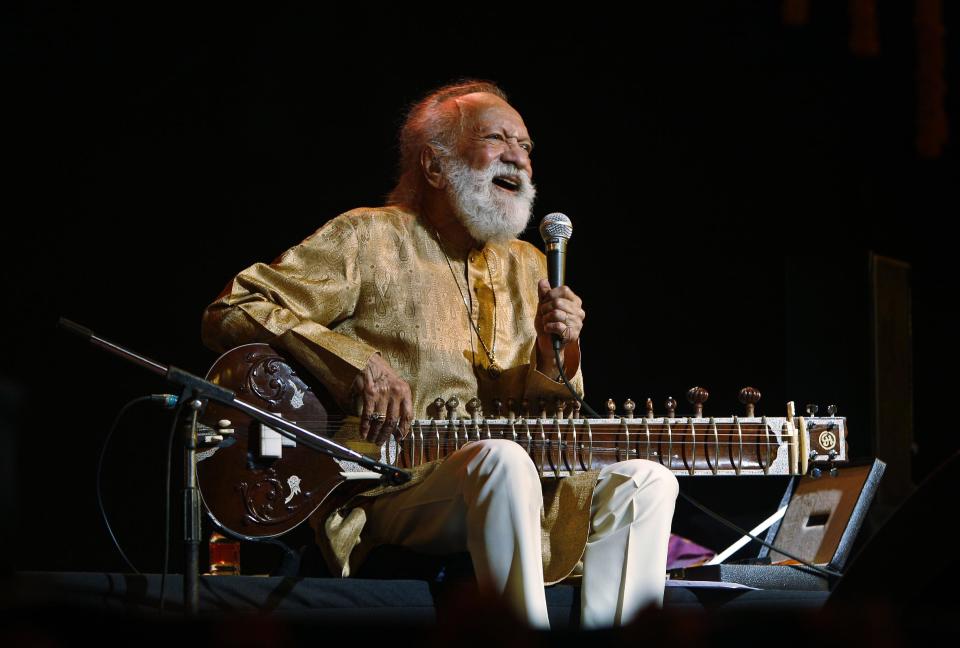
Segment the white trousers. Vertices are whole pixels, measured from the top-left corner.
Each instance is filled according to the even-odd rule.
[[[541,556],[541,526],[542,494],[537,469],[520,445],[510,440],[481,440],[460,448],[418,486],[375,498],[368,512],[364,535],[377,544],[396,544],[434,555],[469,550],[480,588],[500,594],[516,613],[537,628],[549,628]],[[626,624],[645,606],[662,604],[668,543],[678,484],[673,474],[657,463],[632,459],[603,468],[595,488],[591,514],[591,528],[583,558],[583,579],[581,593],[581,624],[585,629]]]

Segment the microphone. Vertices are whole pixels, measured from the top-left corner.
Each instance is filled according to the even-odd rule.
[[[547,260],[548,278],[551,289],[565,284],[565,263],[567,243],[572,235],[572,223],[566,215],[558,212],[547,214],[542,220],[539,227],[540,234],[544,242]],[[553,334],[553,347],[559,351],[561,339],[559,335]]]

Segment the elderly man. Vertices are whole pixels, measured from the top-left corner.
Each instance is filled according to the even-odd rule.
[[[392,434],[406,435],[412,419],[431,417],[433,400],[456,396],[462,404],[476,395],[486,407],[495,399],[570,396],[560,380],[560,371],[582,393],[579,340],[585,315],[580,298],[567,286],[550,289],[543,253],[515,238],[528,224],[534,193],[531,159],[533,144],[522,119],[496,85],[471,81],[439,88],[413,107],[401,131],[401,176],[386,208],[353,210],[336,218],[270,265],[257,264],[239,274],[204,314],[203,333],[206,344],[217,350],[252,341],[266,341],[291,353],[321,381],[347,412],[360,415],[360,435],[380,445]],[[532,627],[549,627],[543,586],[582,569],[582,626],[601,627],[626,623],[641,608],[662,602],[667,546],[678,483],[661,465],[636,459],[542,485],[534,464],[520,446],[508,440],[474,441],[417,473],[409,486],[384,490],[360,503],[350,519],[364,547],[393,543],[431,554],[469,551],[480,587],[499,594]],[[348,542],[346,551],[326,553],[344,575],[362,552]],[[319,543],[328,543],[344,520],[316,520]],[[562,339],[562,366],[556,366],[552,336]]]

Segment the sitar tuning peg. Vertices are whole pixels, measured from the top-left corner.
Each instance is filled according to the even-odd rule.
[[[625,412],[625,417],[630,419],[634,418],[634,413],[636,405],[633,400],[628,398],[624,403],[623,407]]]
[[[580,418],[581,403],[577,400],[573,400],[570,402],[571,412],[571,418],[578,419]]]
[[[709,399],[709,393],[705,388],[699,387],[692,387],[687,393],[687,399],[694,407],[694,416],[697,418],[702,418],[703,414],[703,404]]]
[[[830,404],[827,408],[828,416],[833,417],[837,416],[838,410],[838,408],[836,404]]]
[[[555,414],[555,419],[562,420],[566,404],[565,400],[558,396],[556,397],[554,402]]]
[[[669,418],[675,418],[676,412],[677,403],[675,399],[671,396],[667,398],[665,403],[666,415]]]
[[[755,406],[761,398],[761,394],[760,391],[752,387],[748,386],[741,389],[738,395],[738,400],[745,405],[746,410],[745,415],[748,419],[755,416]]]
[[[447,416],[448,420],[453,420],[456,415],[456,411],[460,404],[459,400],[455,395],[446,401],[445,405],[447,412]]]
[[[442,418],[444,412],[445,400],[439,397],[433,402],[433,406],[435,411],[435,418],[439,419]]]
[[[466,408],[472,419],[476,420],[480,417],[482,412],[481,403],[479,399],[473,396],[466,404]]]
[[[495,399],[492,401],[492,405],[495,418],[502,418],[503,410],[503,402],[499,399]]]
[[[818,405],[810,403],[804,407],[808,417],[814,417],[818,414],[819,409]]]
[[[607,418],[612,419],[616,417],[616,405],[613,399],[608,399],[606,402],[607,414]]]
[[[647,398],[645,405],[645,415],[647,419],[654,419],[654,408],[653,403],[651,398]]]

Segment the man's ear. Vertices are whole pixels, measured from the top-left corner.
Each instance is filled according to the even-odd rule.
[[[426,145],[421,152],[420,161],[422,170],[425,178],[429,185],[437,189],[444,188],[446,181],[442,173],[439,153],[432,146]]]

